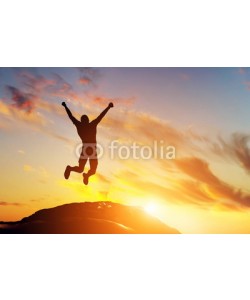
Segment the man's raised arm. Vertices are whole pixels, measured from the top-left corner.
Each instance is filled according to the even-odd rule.
[[[78,120],[73,116],[71,112],[67,106],[65,102],[62,102],[62,106],[64,106],[67,113],[72,122],[76,125],[78,122]]]
[[[108,107],[95,119],[96,120],[91,121],[97,124],[100,122],[109,110],[110,108],[114,107],[113,103],[109,103]]]

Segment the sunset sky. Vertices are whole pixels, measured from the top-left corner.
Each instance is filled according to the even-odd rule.
[[[9,221],[18,220],[33,213],[39,209],[53,207],[66,203],[86,201],[112,201],[128,205],[141,206],[170,226],[176,228],[183,233],[250,233],[250,69],[244,68],[0,68],[0,119],[1,161],[0,221]],[[68,182],[63,176],[66,165],[76,165],[78,161],[76,150],[80,143],[75,127],[68,118],[64,109],[61,105],[62,100],[66,102],[77,118],[86,113],[93,120],[112,101],[115,107],[110,110],[98,127],[98,142],[105,147],[104,156],[100,158],[97,174],[91,178],[88,186],[83,186],[81,174],[72,174]],[[153,146],[154,142],[175,147],[177,156],[171,160],[154,157],[150,159],[127,159],[111,158],[108,148],[112,141],[117,141],[118,146],[129,146],[134,142],[141,146]]]

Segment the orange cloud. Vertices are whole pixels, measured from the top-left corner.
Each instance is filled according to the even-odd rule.
[[[27,114],[27,112],[22,110],[21,110],[15,106],[12,106],[7,104],[2,100],[0,98],[0,114],[4,117],[9,120],[22,121],[26,123],[38,125],[44,125],[48,122],[46,120],[40,113],[36,112],[31,113]]]
[[[76,69],[80,72],[80,77],[78,81],[78,82],[85,87],[90,85],[95,86],[97,85],[97,82],[100,76],[100,72],[99,70],[95,68],[85,67],[81,67]]]
[[[198,138],[198,134],[195,136],[193,132],[187,131],[182,131],[175,128],[169,123],[146,113],[140,113],[135,111],[122,109],[117,108],[114,114],[111,111],[107,118],[102,121],[105,128],[113,129],[108,131],[109,137],[111,139],[130,143],[135,142],[138,144],[142,144],[150,146],[153,146],[154,141],[165,146],[172,146],[176,148],[178,157],[182,153],[192,153],[195,149],[197,150],[196,142],[203,142],[202,137]]]
[[[91,79],[85,76],[83,76],[79,78],[79,83],[85,86],[85,85],[89,85],[91,83]]]
[[[103,107],[108,105],[111,102],[113,102],[116,107],[126,106],[130,106],[134,104],[135,103],[135,99],[134,97],[128,98],[120,98],[118,97],[114,98],[104,97],[106,96],[89,95],[93,102],[94,103],[99,105]]]
[[[1,100],[0,101],[0,114],[7,116],[10,116],[11,114],[10,108]]]
[[[229,205],[231,200],[232,204],[237,204],[240,206],[250,207],[250,195],[243,192],[239,189],[238,190],[226,183],[221,180],[211,172],[208,163],[201,159],[194,157],[190,157],[192,158],[178,159],[175,163],[178,168],[185,174],[196,180],[199,184],[199,191],[201,191],[201,184],[205,184],[206,192],[204,189],[203,193],[206,197],[208,199],[219,201],[223,203],[223,204],[229,201]]]
[[[14,203],[12,202],[0,201],[0,206],[21,206],[24,204],[15,202]]]
[[[15,128],[15,130],[21,126],[16,126],[16,122],[20,122],[20,124],[29,125],[29,129],[42,132],[42,133],[71,145],[75,145],[74,141],[66,136],[59,134],[53,129],[49,127],[49,120],[43,116],[40,112],[35,111],[28,114],[24,111],[19,109],[14,106],[10,106],[6,104],[0,99],[0,114],[5,119],[0,122],[0,129],[6,130],[11,128]],[[63,110],[60,105],[44,105],[39,102],[39,106],[46,108],[46,110],[51,111],[51,109],[55,107],[58,113],[62,114]]]

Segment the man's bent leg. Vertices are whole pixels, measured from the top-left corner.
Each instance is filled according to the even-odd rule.
[[[88,174],[89,177],[95,174],[96,172],[96,171],[98,164],[98,160],[96,159],[91,159],[89,160],[90,164],[90,169],[87,174]]]
[[[65,179],[68,179],[70,175],[70,173],[71,171],[79,173],[82,173],[84,170],[85,164],[86,166],[87,159],[80,159],[79,161],[79,165],[77,166],[73,166],[75,167],[68,166],[66,167],[64,175]]]
[[[96,171],[98,164],[98,159],[89,159],[90,167],[90,169],[87,174],[83,174],[83,181],[86,186],[88,184],[88,180],[90,176],[94,175],[96,172]]]

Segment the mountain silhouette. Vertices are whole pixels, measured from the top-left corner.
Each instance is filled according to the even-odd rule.
[[[158,219],[148,214],[142,209],[138,207],[128,206],[111,202],[86,202],[82,203],[74,203],[66,204],[52,208],[39,210],[30,216],[16,222],[0,222],[0,233],[27,234],[36,234],[40,233],[45,234],[73,234],[88,233],[93,234],[98,233],[102,234],[135,233],[157,233],[172,234],[179,233],[178,230],[169,227]]]

